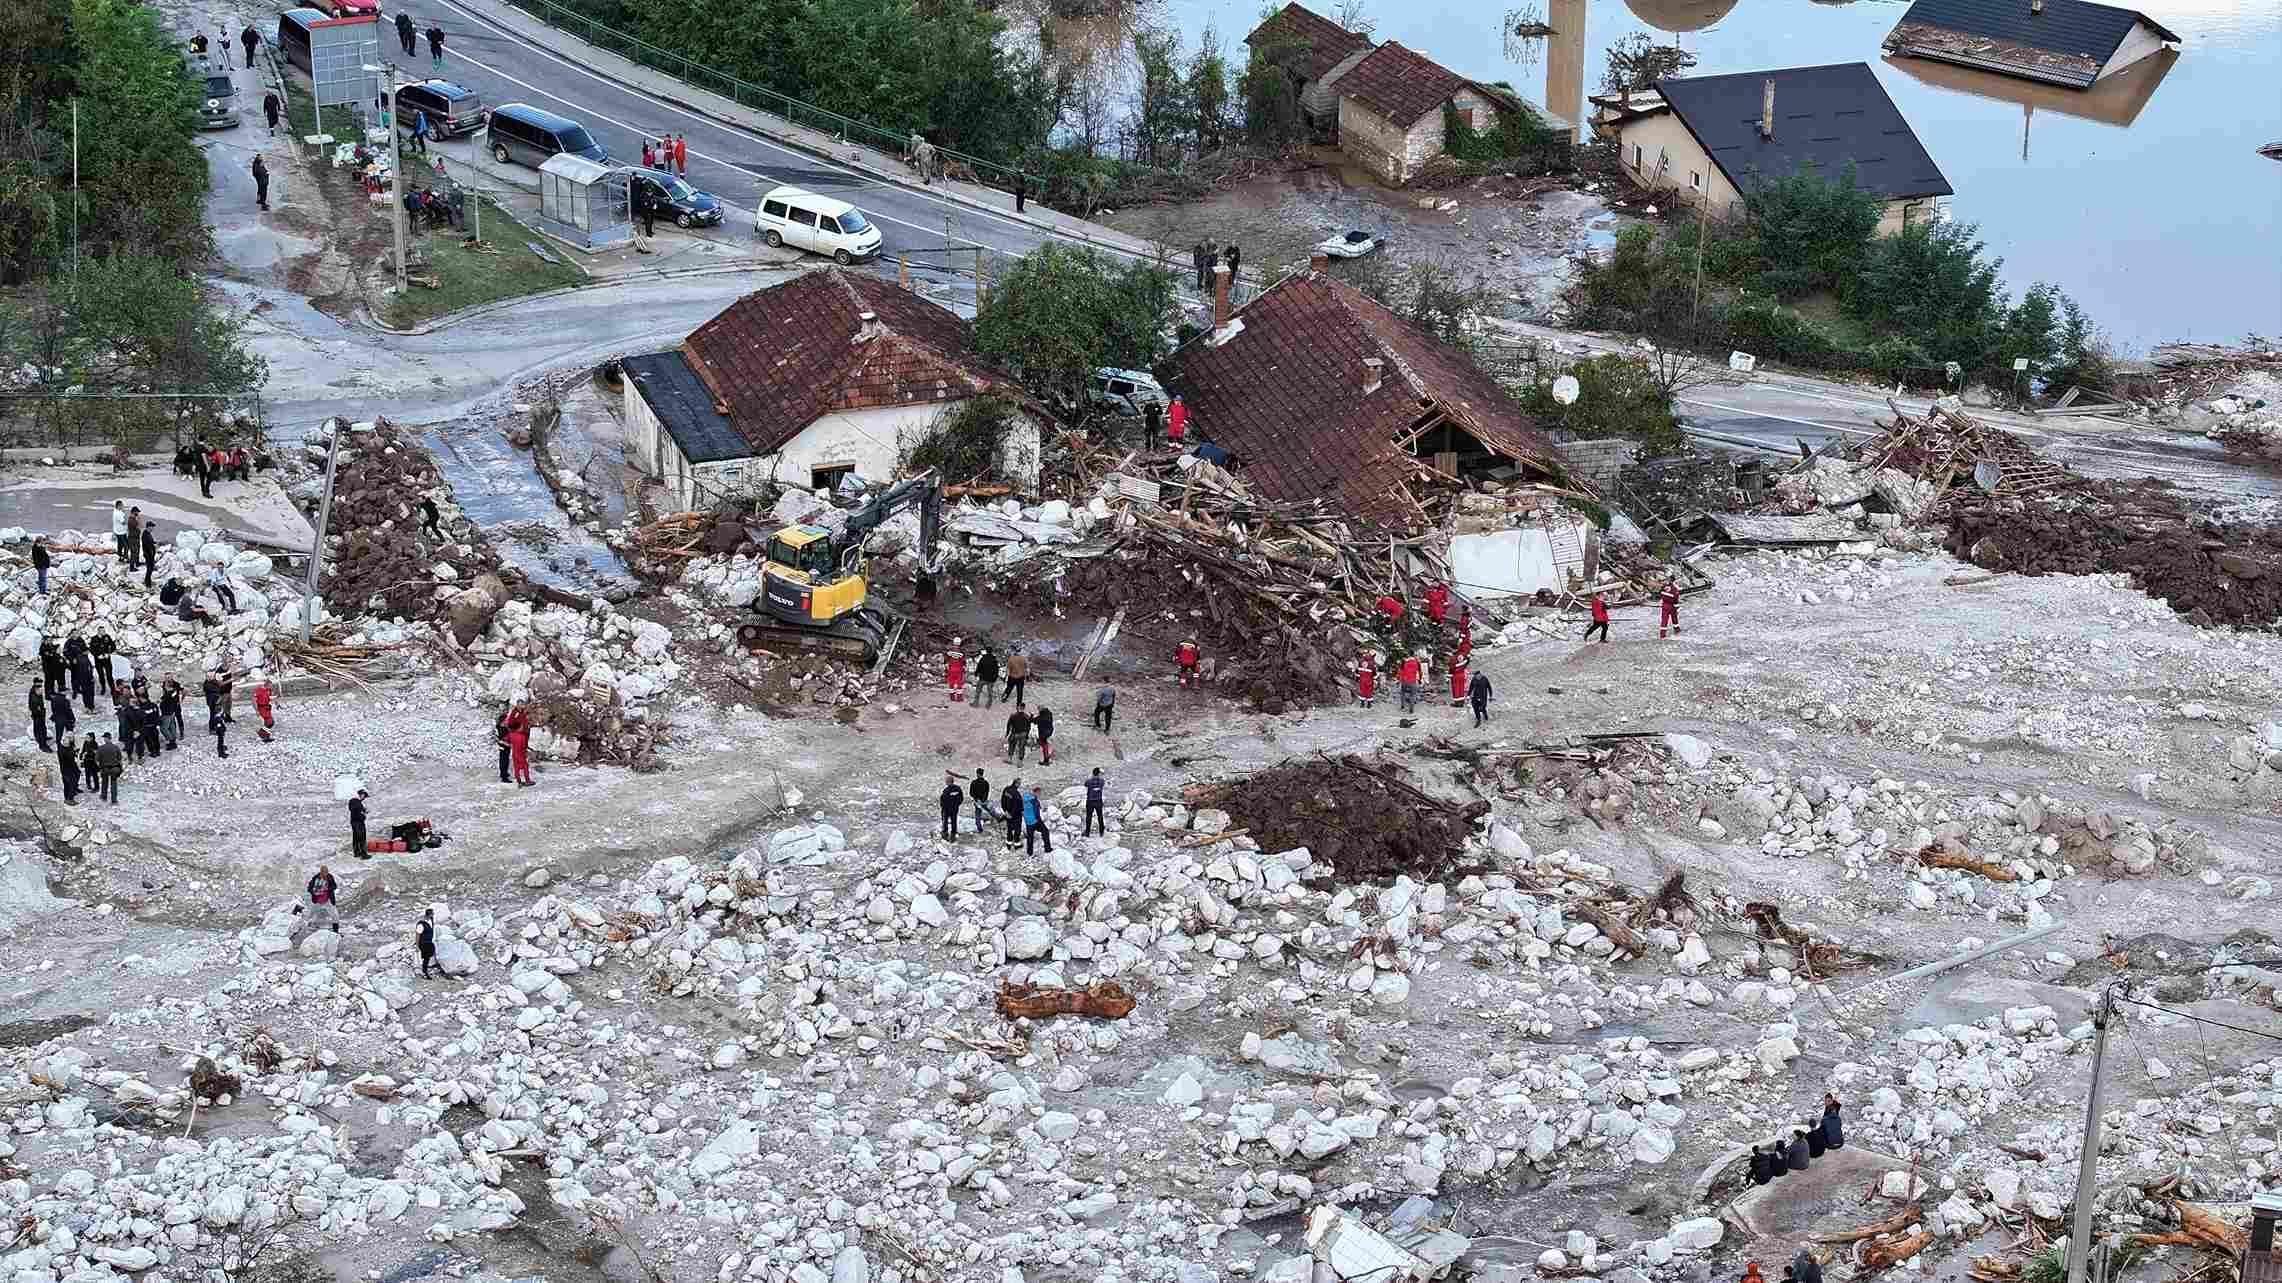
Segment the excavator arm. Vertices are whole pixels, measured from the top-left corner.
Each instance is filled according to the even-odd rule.
[[[920,511],[920,560],[930,571],[935,565],[941,530],[942,486],[932,470],[894,485],[852,514],[832,539],[837,562],[845,569],[852,570],[868,538],[886,521],[916,503]]]

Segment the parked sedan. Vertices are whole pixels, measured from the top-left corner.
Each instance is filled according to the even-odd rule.
[[[670,216],[677,226],[685,228],[721,225],[725,210],[714,196],[693,187],[678,176],[654,169],[630,167],[626,171],[638,186],[647,190],[658,205],[662,216]]]
[[[1351,230],[1328,237],[1316,246],[1316,252],[1335,258],[1356,258],[1365,256],[1380,249],[1384,243],[1384,238],[1377,233],[1360,230]]]

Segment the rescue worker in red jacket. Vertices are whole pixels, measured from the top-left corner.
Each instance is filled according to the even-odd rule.
[[[1589,601],[1591,621],[1585,631],[1583,641],[1591,641],[1595,632],[1599,632],[1601,643],[1606,644],[1608,640],[1610,615],[1604,594],[1596,590]]]
[[[1668,578],[1659,594],[1660,611],[1659,638],[1665,638],[1667,627],[1671,636],[1677,636],[1680,632],[1679,601],[1680,593],[1675,580]]]
[[[1450,703],[1452,707],[1463,707],[1467,701],[1469,689],[1469,659],[1470,645],[1462,644],[1453,648],[1451,659]]]
[[[262,742],[271,742],[274,725],[274,689],[266,674],[258,674],[253,694],[255,710],[261,723],[257,733]]]
[[[1375,653],[1366,651],[1358,663],[1357,684],[1357,692],[1360,705],[1367,708],[1373,705],[1377,675],[1377,658]]]
[[[1419,697],[1421,683],[1423,679],[1423,665],[1419,656],[1411,655],[1403,658],[1398,668],[1399,703],[1402,712],[1407,713],[1414,711]]]
[[[1189,412],[1181,395],[1176,395],[1172,400],[1168,413],[1168,428],[1166,433],[1168,444],[1177,449],[1185,446],[1186,431],[1189,417]]]
[[[529,764],[530,718],[527,705],[518,702],[510,711],[506,720],[507,737],[515,780],[518,786],[533,786]]]
[[[1424,597],[1425,608],[1429,617],[1437,626],[1445,623],[1451,590],[1445,584],[1438,582],[1430,587]]]
[[[1184,687],[1191,686],[1196,678],[1200,661],[1200,651],[1195,640],[1191,638],[1181,641],[1177,655],[1177,662],[1180,674],[1180,685]]]

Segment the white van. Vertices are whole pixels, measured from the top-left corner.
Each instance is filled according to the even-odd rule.
[[[780,186],[764,194],[756,217],[756,231],[771,248],[786,245],[811,252],[830,255],[842,266],[878,255],[883,235],[852,204],[789,186]]]

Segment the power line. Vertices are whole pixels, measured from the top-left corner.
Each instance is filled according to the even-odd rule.
[[[2214,1026],[2245,1034],[2282,1043],[2282,1034],[2254,1029],[2190,1012],[2179,1010],[2140,1000],[2119,994],[2117,1000],[2131,1005],[2164,1012],[2181,1019]]]

